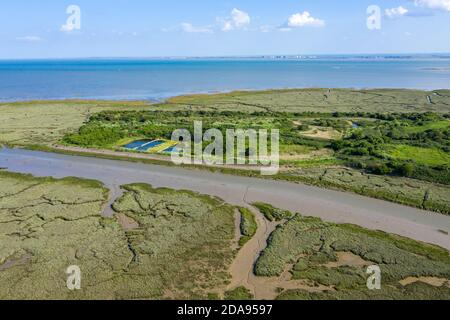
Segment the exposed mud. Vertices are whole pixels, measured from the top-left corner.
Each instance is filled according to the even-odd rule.
[[[227,290],[232,290],[238,287],[242,286],[248,289],[257,300],[273,300],[278,296],[280,289],[286,290],[291,289],[301,289],[312,292],[319,292],[334,289],[331,287],[318,285],[313,286],[309,285],[307,280],[291,280],[291,275],[290,270],[292,266],[289,266],[280,277],[259,277],[254,274],[254,267],[257,260],[262,252],[267,246],[267,242],[271,234],[282,222],[269,222],[260,211],[253,207],[247,206],[255,215],[258,228],[256,234],[241,248],[232,264],[230,268],[230,272],[232,279],[230,284],[228,285]]]
[[[112,189],[119,185],[137,182],[143,182],[158,187],[165,187],[177,190],[186,189],[213,196],[219,197],[230,204],[244,206],[248,203],[265,202],[279,208],[307,214],[330,222],[355,224],[367,228],[402,235],[413,239],[435,244],[450,249],[450,236],[436,230],[450,231],[450,217],[439,214],[366,197],[294,183],[233,176],[202,171],[101,159],[87,157],[71,156],[14,149],[0,149],[0,167],[6,167],[13,172],[30,173],[36,176],[50,176],[58,178],[73,176],[102,181],[108,189]],[[104,213],[110,216],[111,212],[108,204]],[[112,195],[109,202],[112,202],[116,195]]]
[[[112,208],[113,203],[118,199],[123,196],[124,192],[124,190],[122,190],[118,184],[113,184],[108,187],[110,187],[109,191],[108,200],[105,204],[102,211],[102,215],[106,217],[112,217],[115,213],[115,212]]]
[[[14,267],[17,266],[26,264],[32,257],[31,254],[27,254],[18,259],[12,259],[8,260],[4,263],[0,265],[0,271],[3,271]]]

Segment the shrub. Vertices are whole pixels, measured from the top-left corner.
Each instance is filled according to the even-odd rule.
[[[253,205],[258,208],[265,217],[270,221],[280,221],[286,219],[291,218],[293,214],[289,211],[276,208],[269,204],[262,203],[258,202],[259,203],[254,203]]]
[[[241,218],[240,229],[242,236],[239,242],[240,246],[242,246],[252,238],[255,234],[257,230],[257,224],[255,218],[253,214],[249,209],[241,207],[239,210],[241,214]]]
[[[64,142],[85,147],[92,146],[101,147],[105,147],[112,144],[121,139],[125,136],[123,132],[117,127],[110,127],[98,125],[94,124],[95,125],[86,125],[80,128],[79,132],[75,134],[69,135],[64,138]]]
[[[224,300],[252,300],[253,298],[253,296],[250,291],[246,288],[241,286],[233,290],[225,292],[224,298],[226,299]]]

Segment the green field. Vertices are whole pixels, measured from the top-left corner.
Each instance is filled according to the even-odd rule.
[[[444,121],[439,121],[428,123],[423,124],[419,126],[414,126],[406,127],[405,130],[409,133],[414,133],[423,132],[429,130],[437,129],[441,129],[443,130],[449,128],[450,124],[450,120],[442,120]]]
[[[426,148],[404,145],[389,145],[386,147],[387,155],[393,158],[403,160],[411,160],[420,164],[432,166],[446,165],[450,164],[450,154],[438,149],[430,148]]]
[[[4,143],[12,145],[51,145],[59,142],[65,134],[72,132],[77,131],[84,122],[88,120],[90,116],[96,113],[108,110],[144,110],[149,108],[148,102],[114,101],[107,101],[71,100],[69,101],[41,101],[6,103],[0,103],[0,144]]]

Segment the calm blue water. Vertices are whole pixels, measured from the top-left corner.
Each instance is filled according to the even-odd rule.
[[[404,59],[382,60],[334,59],[300,60],[240,59],[169,60],[94,59],[82,60],[0,61],[0,101],[43,99],[90,98],[109,99],[159,99],[180,94],[203,92],[229,91],[239,89],[254,89],[308,87],[372,88],[408,88],[427,89],[450,88],[450,59]]]

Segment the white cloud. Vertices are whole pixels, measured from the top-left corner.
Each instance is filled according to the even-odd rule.
[[[288,20],[287,27],[292,28],[302,27],[306,26],[319,27],[324,27],[325,25],[325,21],[312,17],[310,13],[307,11],[302,12],[304,13],[297,13],[292,15]]]
[[[224,32],[230,31],[234,29],[233,23],[230,21],[223,21],[222,31],[226,31]]]
[[[442,10],[446,11],[450,11],[450,0],[414,0],[415,5],[421,7],[426,7],[432,9]]]
[[[399,6],[399,7],[388,9],[385,10],[385,14],[387,17],[392,19],[401,17],[405,15],[410,11],[402,6]]]
[[[249,14],[236,8],[234,8],[231,12],[231,17],[224,19],[218,18],[220,19],[217,20],[222,22],[222,31],[231,31],[235,29],[242,29],[249,25],[251,21],[251,18]]]
[[[231,13],[232,18],[234,23],[237,28],[242,27],[250,24],[251,20],[250,16],[245,12],[238,9],[234,8]]]
[[[25,36],[23,37],[18,37],[15,39],[19,41],[30,42],[39,42],[43,40],[41,37],[35,36]]]
[[[182,30],[187,33],[210,33],[210,34],[214,32],[212,28],[207,26],[208,27],[196,27],[191,24],[192,23],[185,23],[187,22],[181,24],[181,26]]]

